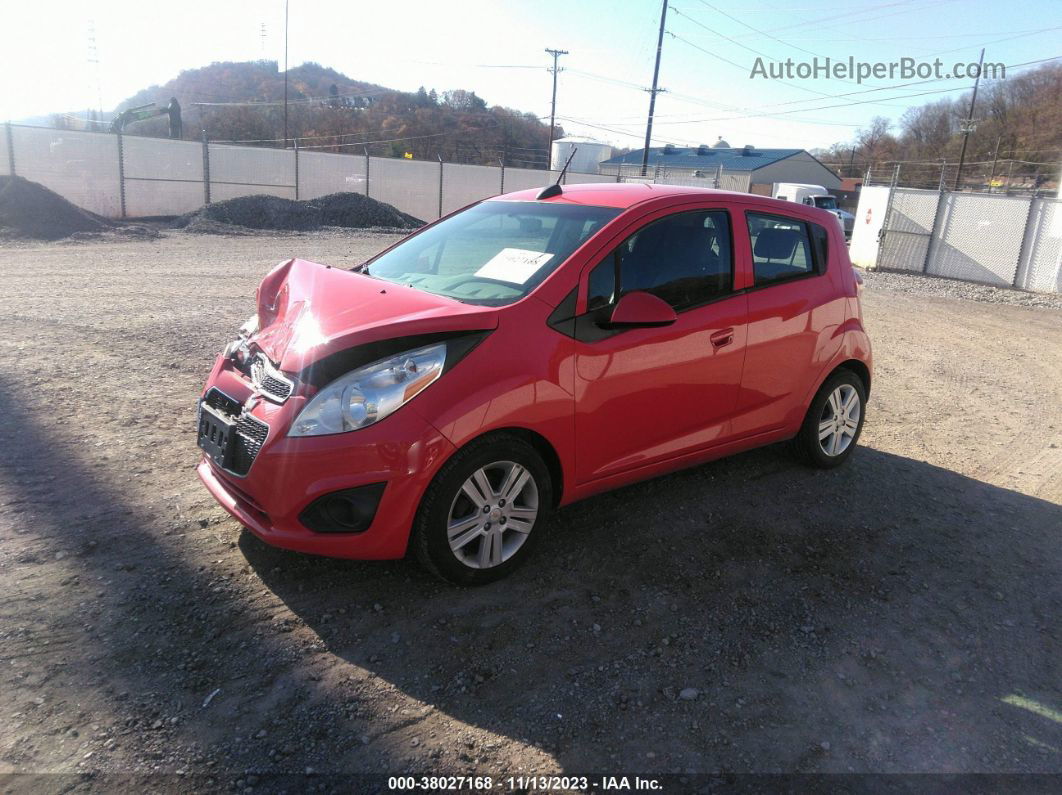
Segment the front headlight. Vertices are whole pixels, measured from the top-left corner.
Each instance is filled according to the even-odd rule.
[[[387,417],[432,383],[441,375],[446,360],[446,343],[438,343],[394,356],[355,370],[337,379],[320,390],[299,414],[288,433],[289,437],[312,436],[342,433],[363,428]]]
[[[255,334],[259,329],[259,321],[257,313],[240,326],[238,330],[238,338],[228,343],[223,350],[222,356],[226,358],[231,358],[235,352],[241,348],[251,336]]]
[[[239,327],[238,333],[241,338],[248,338],[259,331],[259,318],[257,312]]]

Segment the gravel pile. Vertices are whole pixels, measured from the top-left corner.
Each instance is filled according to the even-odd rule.
[[[386,228],[415,229],[424,225],[423,221],[400,211],[391,205],[377,201],[360,193],[339,192],[308,201],[307,204],[319,211],[321,225],[356,228]]]
[[[40,184],[15,176],[0,176],[0,237],[20,239],[57,240],[81,233],[91,233],[111,230],[114,225],[105,219],[78,207]]]
[[[917,274],[859,270],[868,289],[889,290],[911,294],[968,300],[984,303],[1055,309],[1062,309],[1062,294],[1030,292],[1014,289],[997,287]]]
[[[239,229],[294,231],[313,231],[325,226],[353,228],[386,228],[413,229],[423,225],[422,221],[400,212],[392,206],[357,193],[338,193],[306,201],[298,201],[267,195],[246,196],[210,204],[195,212],[182,216],[176,220],[175,226],[189,231],[207,233],[239,233]]]

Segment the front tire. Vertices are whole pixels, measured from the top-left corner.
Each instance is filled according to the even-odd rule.
[[[855,449],[865,420],[866,392],[864,383],[853,371],[840,369],[829,377],[820,389],[811,403],[800,431],[793,442],[796,452],[807,463],[819,468],[834,468],[844,463]]]
[[[506,576],[523,562],[543,533],[542,529],[553,503],[553,488],[548,469],[534,448],[520,437],[502,433],[476,440],[455,454],[440,470],[426,491],[414,522],[412,547],[419,560],[431,571],[445,580],[462,585],[486,584]]]

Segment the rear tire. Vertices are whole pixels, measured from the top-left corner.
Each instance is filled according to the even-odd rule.
[[[804,462],[813,466],[826,469],[839,466],[845,462],[855,449],[865,420],[866,410],[866,389],[860,377],[848,369],[839,369],[826,380],[811,403],[800,431],[793,441],[794,450]]]
[[[543,529],[553,503],[553,487],[547,466],[533,447],[521,438],[510,434],[498,433],[473,441],[445,463],[426,490],[414,523],[411,545],[420,562],[442,579],[461,585],[482,585],[506,576],[523,563],[543,534]]]

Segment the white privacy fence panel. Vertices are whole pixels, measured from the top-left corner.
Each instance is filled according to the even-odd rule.
[[[392,205],[401,211],[424,221],[431,221],[439,218],[439,162],[371,157],[369,197]]]
[[[616,182],[616,176],[594,174],[578,173],[569,172],[565,176],[563,184],[580,184],[591,183]]]
[[[6,175],[10,174],[9,162],[10,162],[8,142],[8,136],[11,128],[5,125],[3,130],[0,130],[0,176]]]
[[[1002,286],[1011,286],[1014,282],[1029,209],[1029,198],[962,193],[948,193],[944,199],[931,246],[926,272],[935,275]]]
[[[209,144],[210,194],[212,201],[220,201],[246,195],[272,195],[295,200],[295,153],[293,149],[277,149],[227,145]]]
[[[1048,292],[1062,292],[1062,201],[1048,199],[1034,199],[1031,208],[1022,250],[1023,256],[1018,268],[1017,286],[1025,289]]]
[[[126,205],[126,212],[129,217],[162,216],[191,212],[202,206],[205,200],[203,165],[203,147],[201,143],[142,137],[123,136],[123,150]]]
[[[366,193],[365,157],[360,156],[315,152],[300,151],[298,158],[299,171],[298,178],[299,199],[310,199],[339,192]]]
[[[118,148],[116,136],[102,133],[76,132],[12,125],[11,131],[15,157],[15,173],[31,181],[39,183],[86,210],[109,217],[118,217],[121,213]]]
[[[861,266],[921,273],[1000,286],[1039,291],[1062,292],[1062,206],[1058,200],[988,194],[943,192],[902,188],[867,187],[861,197],[850,253],[853,262]],[[878,235],[872,221],[880,216],[886,219]],[[859,224],[865,216],[866,226]]]
[[[884,269],[922,272],[925,266],[940,196],[938,191],[899,188],[894,190],[888,210],[889,245],[882,249],[882,254],[877,266]]]
[[[501,174],[499,168],[486,166],[455,164],[446,164],[443,169],[443,207],[442,211],[444,215],[479,200],[499,194],[501,187]]]
[[[541,188],[555,181],[558,172],[548,172],[543,170],[514,168],[505,168],[505,193],[534,188]]]

